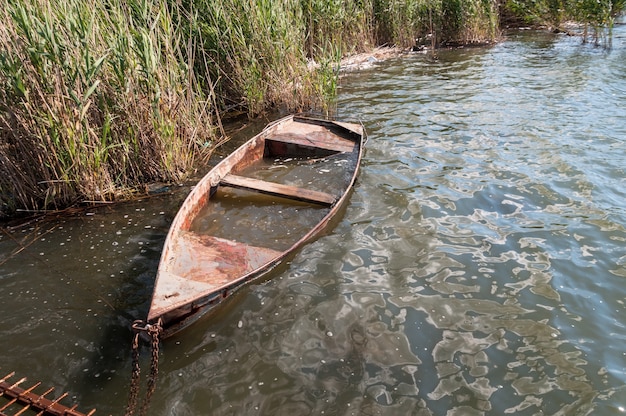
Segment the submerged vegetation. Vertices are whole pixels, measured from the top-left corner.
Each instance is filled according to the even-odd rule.
[[[219,115],[235,108],[253,116],[273,107],[291,111],[330,111],[336,94],[338,63],[341,57],[370,50],[378,45],[394,45],[402,48],[490,42],[498,38],[501,11],[526,19],[534,15],[555,19],[573,17],[598,27],[610,21],[624,3],[574,0],[583,14],[577,14],[562,6],[567,0],[510,0],[504,4],[497,0],[289,0],[220,0],[105,0],[93,3],[76,0],[0,0],[0,199],[0,218],[22,210],[58,209],[77,202],[114,200],[126,197],[150,181],[178,181],[190,172],[199,158],[206,158],[223,134]]]

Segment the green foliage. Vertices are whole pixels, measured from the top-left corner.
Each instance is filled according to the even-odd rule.
[[[306,61],[302,52],[303,46],[303,26],[298,0],[277,2],[262,0],[256,1],[236,0],[229,2],[195,1],[194,6],[203,17],[204,21],[200,29],[201,36],[205,42],[203,49],[210,64],[205,71],[220,78],[219,90],[227,95],[223,100],[241,97],[251,114],[256,114],[269,106],[291,101],[289,94],[295,94],[296,87],[294,81],[303,78],[306,73]]]
[[[603,31],[608,30],[609,34],[614,23],[614,17],[623,12],[626,4],[624,0],[613,1],[609,0],[509,0],[505,3],[504,12],[529,24],[541,24],[555,27],[559,27],[565,20],[571,20],[582,24],[586,27],[583,39],[587,39],[587,28],[591,27],[595,34],[596,41],[603,36]]]
[[[498,13],[496,1],[489,0],[374,0],[374,20],[377,25],[376,31],[378,44],[387,43],[405,47],[415,46],[415,42],[429,45],[460,44],[492,41],[498,37]]]

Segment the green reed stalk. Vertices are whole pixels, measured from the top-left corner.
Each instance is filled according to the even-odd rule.
[[[187,64],[192,57],[183,41],[182,25],[173,18],[178,14],[166,2],[155,0],[109,0],[92,4],[77,0],[46,1],[42,0],[1,0],[0,8],[0,124],[0,217],[16,209],[48,209],[83,200],[99,201],[119,198],[146,181],[179,179],[192,165],[200,143],[214,140],[206,95],[194,80],[193,67]]]

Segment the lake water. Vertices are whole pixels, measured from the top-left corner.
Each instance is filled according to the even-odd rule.
[[[583,43],[578,38],[527,31],[510,33],[507,40],[493,47],[438,51],[438,60],[423,54],[406,55],[342,77],[337,117],[362,121],[370,135],[359,178],[344,215],[333,230],[305,247],[263,281],[246,287],[216,313],[161,344],[158,381],[150,415],[609,415],[626,413],[626,108],[626,26],[617,26],[611,51]],[[145,317],[161,248],[169,225],[190,186],[181,186],[169,194],[6,229],[0,236],[0,373],[11,372],[70,393],[82,410],[97,408],[97,415],[123,415],[131,375],[130,322]],[[258,132],[262,122],[243,129],[231,146]],[[142,347],[143,376],[148,375],[148,347]]]

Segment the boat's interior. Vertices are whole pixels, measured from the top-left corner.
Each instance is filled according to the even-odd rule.
[[[333,134],[323,126],[312,125],[305,128],[306,133],[284,133],[268,134],[265,140],[263,157],[232,173],[225,174],[220,180],[218,188],[211,197],[211,201],[196,217],[190,229],[195,232],[261,247],[270,247],[275,250],[285,250],[295,243],[322,219],[343,193],[352,176],[357,160],[354,141]]]

